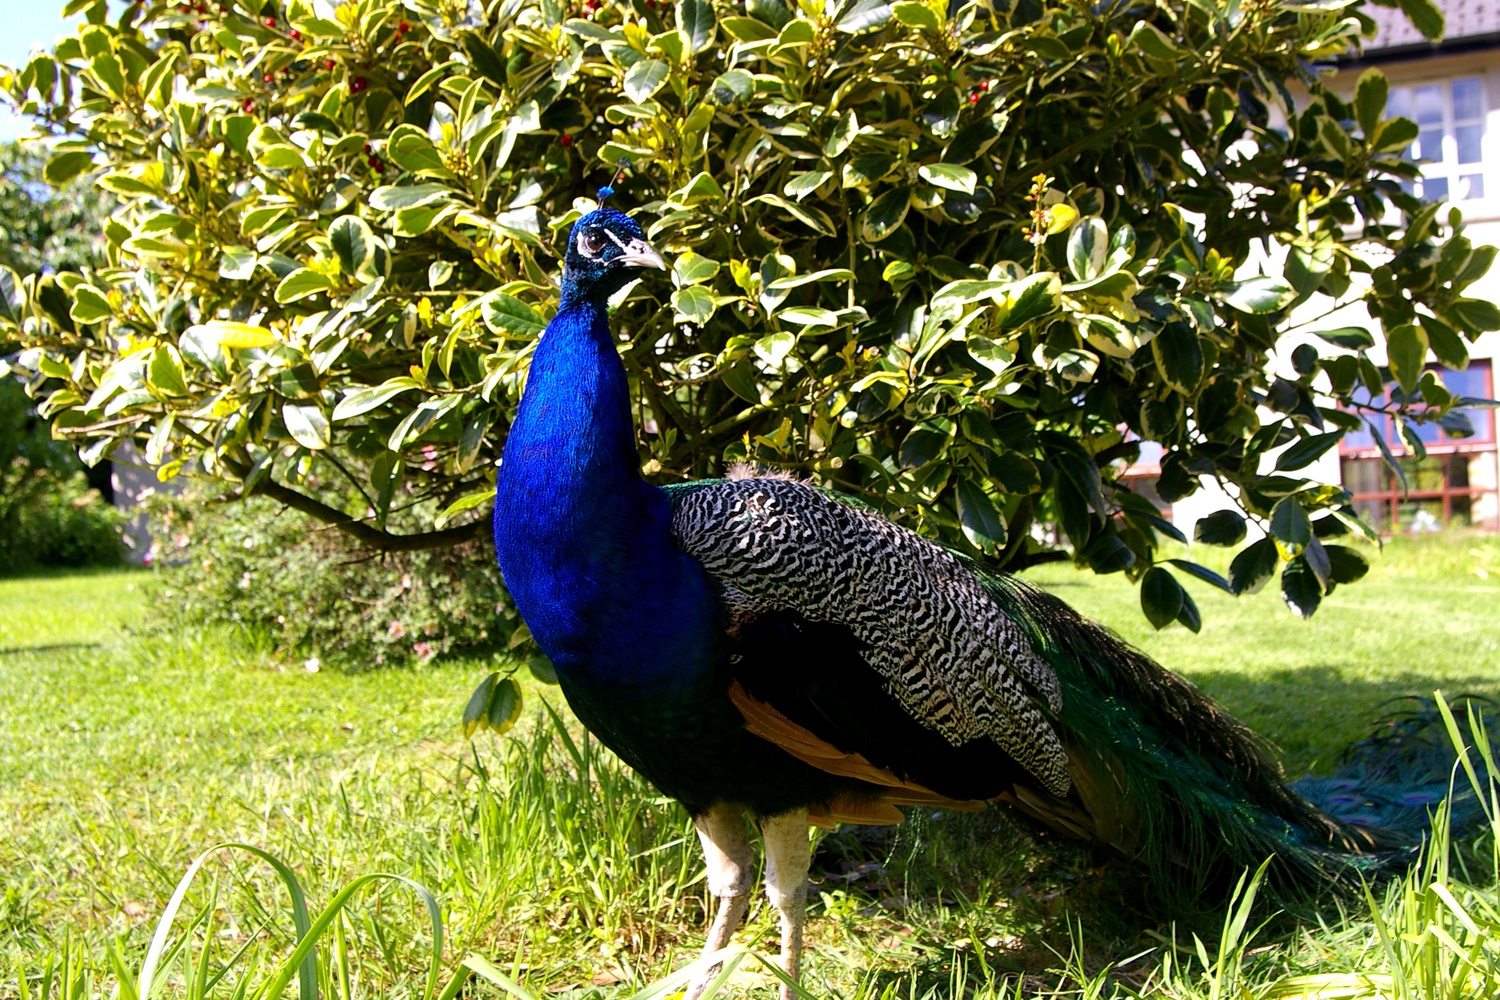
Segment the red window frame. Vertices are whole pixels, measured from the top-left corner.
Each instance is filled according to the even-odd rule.
[[[1347,437],[1340,443],[1341,477],[1348,486],[1343,467],[1345,461],[1376,461],[1381,463],[1382,489],[1352,493],[1353,504],[1378,503],[1386,505],[1387,531],[1399,531],[1401,503],[1440,499],[1443,513],[1442,524],[1446,528],[1452,520],[1454,498],[1467,497],[1471,506],[1481,497],[1496,493],[1495,488],[1475,485],[1451,486],[1451,462],[1462,456],[1496,455],[1496,443],[1494,411],[1487,409],[1468,410],[1476,433],[1469,438],[1449,438],[1445,435],[1437,441],[1425,443],[1426,457],[1442,461],[1443,486],[1437,489],[1411,489],[1403,494],[1397,475],[1384,465],[1382,454],[1373,440],[1368,444],[1350,444]],[[1379,429],[1396,460],[1413,456],[1397,434],[1391,417],[1382,417]],[[1477,360],[1470,363],[1469,372],[1483,372],[1483,390],[1477,395],[1494,399],[1494,370],[1489,360]]]

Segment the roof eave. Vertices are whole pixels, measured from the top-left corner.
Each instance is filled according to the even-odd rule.
[[[1421,42],[1376,49],[1367,48],[1357,56],[1337,58],[1334,63],[1339,69],[1358,68],[1398,62],[1414,61],[1459,54],[1479,50],[1500,48],[1500,32],[1485,33],[1446,38],[1439,42]]]

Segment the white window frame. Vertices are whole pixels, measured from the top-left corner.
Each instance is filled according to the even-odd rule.
[[[1431,158],[1425,148],[1419,162],[1423,188],[1418,196],[1430,201],[1426,189],[1428,180],[1441,180],[1447,182],[1447,193],[1441,200],[1446,203],[1462,204],[1470,202],[1493,200],[1499,193],[1496,189],[1497,178],[1491,153],[1494,137],[1489,134],[1489,112],[1486,74],[1482,71],[1413,82],[1391,87],[1387,113],[1394,113],[1393,107],[1403,98],[1407,108],[1401,115],[1416,121],[1416,93],[1419,89],[1436,86],[1441,88],[1442,128],[1441,158]],[[1479,124],[1482,128],[1480,162],[1460,165],[1458,161],[1457,122],[1454,109],[1453,84],[1473,80],[1478,86],[1480,112],[1477,120],[1465,119],[1461,124]],[[1482,178],[1483,192],[1477,196],[1470,196],[1461,179],[1476,174]]]

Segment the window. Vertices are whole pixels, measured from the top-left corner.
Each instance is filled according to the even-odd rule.
[[[1383,533],[1435,530],[1449,525],[1496,527],[1497,511],[1495,426],[1492,410],[1470,409],[1464,411],[1475,433],[1459,438],[1433,423],[1407,425],[1427,453],[1420,457],[1405,446],[1390,416],[1375,418],[1375,426],[1392,451],[1407,481],[1404,493],[1399,478],[1385,463],[1369,428],[1348,432],[1340,443],[1342,484],[1353,493],[1354,506],[1374,529]],[[1443,384],[1456,395],[1485,398],[1493,396],[1490,363],[1476,360],[1464,371],[1441,370]],[[1377,406],[1385,402],[1384,394],[1372,401]]]
[[[1419,137],[1405,152],[1409,158],[1422,161],[1422,176],[1417,182],[1403,185],[1411,192],[1428,201],[1461,201],[1486,197],[1486,170],[1484,156],[1486,113],[1482,78],[1476,76],[1391,89],[1387,114],[1409,118],[1419,125]]]
[[[1383,534],[1434,531],[1450,526],[1459,527],[1486,526],[1493,521],[1484,515],[1493,508],[1494,489],[1484,489],[1474,482],[1473,467],[1479,460],[1471,453],[1454,453],[1445,455],[1431,455],[1419,460],[1412,455],[1397,458],[1405,476],[1408,489],[1404,494],[1398,479],[1380,458],[1342,458],[1342,484],[1352,492],[1355,509],[1374,530]]]
[[[1495,445],[1495,429],[1491,411],[1483,409],[1460,410],[1468,419],[1474,434],[1461,437],[1453,435],[1435,423],[1409,423],[1408,427],[1428,450],[1460,449],[1465,450],[1484,449],[1493,450]],[[1491,370],[1489,361],[1473,361],[1468,368],[1462,371],[1440,368],[1432,369],[1440,374],[1443,384],[1453,395],[1482,399],[1492,398]],[[1340,444],[1344,452],[1369,450],[1376,452],[1378,447],[1368,427],[1347,432]],[[1402,451],[1400,438],[1391,416],[1377,418],[1375,424],[1388,444],[1397,452]],[[1368,391],[1361,388],[1355,391],[1355,402],[1371,403]],[[1374,406],[1385,406],[1386,398],[1384,394],[1373,399]]]

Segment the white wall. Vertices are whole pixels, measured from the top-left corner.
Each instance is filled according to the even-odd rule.
[[[1486,173],[1485,198],[1458,203],[1465,216],[1465,233],[1475,245],[1500,245],[1500,49],[1392,63],[1381,67],[1392,87],[1478,75],[1485,83],[1487,125],[1483,151]],[[1191,537],[1193,525],[1201,518],[1217,510],[1236,506],[1215,479],[1203,477],[1200,491],[1173,504],[1172,521]],[[1272,363],[1276,372],[1295,378],[1290,361],[1292,351],[1302,343],[1311,343],[1325,354],[1339,351],[1309,333],[1288,335]],[[1471,359],[1491,359],[1492,378],[1500,383],[1500,332],[1490,332],[1469,347]],[[1494,488],[1500,481],[1500,459],[1493,453],[1471,462],[1470,473],[1473,485]],[[1303,475],[1326,483],[1340,482],[1340,459],[1336,449],[1303,471]],[[1334,313],[1315,325],[1322,330],[1353,325],[1370,326],[1369,318],[1357,306]],[[1485,278],[1470,287],[1469,296],[1500,302],[1500,262]],[[1330,300],[1317,296],[1294,314],[1293,320],[1311,320],[1327,310]],[[1497,521],[1497,499],[1491,495],[1475,506],[1475,521]],[[1361,70],[1348,70],[1332,80],[1334,88],[1349,95]],[[1379,365],[1385,362],[1383,342],[1368,353]],[[1262,472],[1274,467],[1274,454],[1264,459]]]

